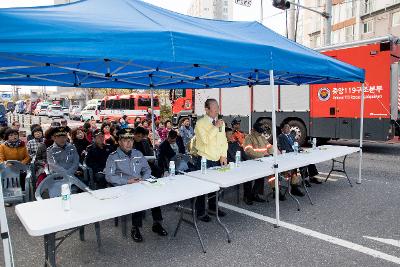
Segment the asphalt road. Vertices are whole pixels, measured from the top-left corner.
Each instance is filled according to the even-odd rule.
[[[96,242],[93,225],[86,226],[86,241],[82,243],[76,233],[62,244],[57,254],[57,262],[59,266],[393,266],[400,262],[400,229],[399,225],[400,213],[400,199],[399,192],[400,186],[398,158],[400,154],[400,144],[366,144],[364,150],[363,173],[362,185],[354,184],[358,173],[358,155],[353,155],[347,158],[347,171],[355,186],[351,187],[343,176],[333,176],[328,182],[321,185],[313,185],[310,192],[315,204],[311,205],[305,197],[301,199],[301,211],[297,211],[295,203],[289,199],[281,204],[281,220],[287,224],[275,229],[268,219],[275,216],[274,202],[246,206],[243,202],[237,205],[234,190],[225,193],[225,197],[222,201],[226,206],[225,211],[229,214],[222,219],[232,233],[232,243],[227,244],[223,230],[214,221],[210,223],[200,223],[200,228],[208,253],[202,253],[193,228],[184,224],[175,239],[171,236],[178,219],[178,215],[173,206],[163,207],[164,223],[170,234],[167,238],[158,237],[151,232],[152,219],[149,212],[144,224],[143,233],[145,241],[140,244],[134,243],[130,238],[124,239],[121,235],[121,229],[114,227],[112,219],[101,223],[101,233],[103,241],[104,253],[99,253],[96,249]],[[7,213],[15,258],[16,266],[43,266],[44,251],[42,238],[29,236],[15,214],[14,207],[9,207]],[[330,162],[317,165],[321,177],[325,177],[330,168]],[[332,144],[357,145],[351,142],[333,142]],[[0,262],[3,261],[2,247],[0,247]],[[381,238],[384,242],[365,238]],[[386,244],[389,240],[394,240],[394,245]]]

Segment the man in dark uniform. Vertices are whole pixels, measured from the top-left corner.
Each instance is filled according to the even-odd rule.
[[[126,129],[122,129],[117,133],[119,146],[115,152],[111,153],[106,162],[105,175],[107,182],[108,182],[115,186],[137,183],[141,180],[149,178],[151,173],[151,168],[141,152],[133,148],[133,129],[127,128]],[[142,227],[143,212],[137,212],[132,215],[132,227],[131,236],[135,242],[142,242],[143,238],[138,227]],[[168,234],[161,224],[162,220],[162,216],[160,207],[151,209],[154,223],[153,224],[152,231],[161,236],[167,236]]]
[[[79,165],[79,156],[76,149],[74,145],[68,142],[67,143],[68,138],[67,135],[70,127],[57,127],[52,129],[52,137],[55,143],[47,149],[47,159],[49,167],[50,173],[65,173],[73,176],[78,169]]]
[[[105,178],[104,170],[106,165],[107,157],[114,151],[109,144],[104,144],[104,135],[102,131],[97,129],[93,132],[94,142],[87,147],[87,154],[85,160],[87,166],[92,169],[95,183],[95,188],[98,189],[105,188],[107,185]]]

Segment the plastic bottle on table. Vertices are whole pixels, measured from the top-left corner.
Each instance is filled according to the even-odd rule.
[[[69,211],[71,208],[71,193],[70,188],[68,184],[62,184],[61,188],[61,192],[62,206],[64,210],[65,211]]]
[[[201,172],[202,174],[206,174],[207,172],[207,159],[204,157],[202,157],[201,160]]]
[[[175,163],[174,161],[170,161],[169,166],[169,176],[175,176]]]
[[[298,154],[299,150],[298,142],[294,142],[293,149],[295,154]]]
[[[239,167],[239,165],[241,161],[241,152],[239,151],[237,151],[235,157],[235,167]]]

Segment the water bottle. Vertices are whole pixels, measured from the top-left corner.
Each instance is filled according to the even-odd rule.
[[[313,138],[312,141],[312,149],[315,150],[317,146],[317,142],[316,138]]]
[[[206,174],[207,172],[207,159],[204,157],[202,157],[201,160],[201,172],[202,174]]]
[[[61,192],[62,206],[64,210],[65,211],[69,211],[71,208],[71,193],[70,188],[68,184],[62,184],[61,188]]]
[[[299,149],[298,142],[294,142],[293,149],[294,149],[294,153],[297,154],[298,154]]]
[[[169,166],[169,176],[175,176],[175,163],[174,161],[170,161]]]
[[[235,166],[236,168],[240,166],[239,165],[241,161],[241,152],[239,151],[237,151],[235,157]]]

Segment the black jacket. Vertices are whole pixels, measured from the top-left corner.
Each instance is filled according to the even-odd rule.
[[[153,149],[150,144],[147,140],[143,140],[139,142],[134,141],[134,149],[138,150],[145,156],[153,156],[154,154]]]
[[[90,144],[90,142],[85,138],[83,139],[78,139],[74,140],[73,144],[74,144],[77,150],[77,152],[80,158],[80,163],[82,163],[84,159],[83,151],[85,151]]]
[[[227,157],[228,162],[235,162],[235,160],[236,152],[239,151],[241,152],[241,161],[245,161],[250,159],[248,158],[247,154],[244,151],[242,147],[240,146],[239,142],[235,141],[236,142],[228,142],[228,146]]]
[[[158,164],[160,169],[164,171],[168,170],[169,168],[169,163],[172,158],[176,155],[175,151],[172,149],[168,140],[164,140],[160,145],[159,147],[159,151]],[[178,138],[176,142],[177,144],[179,149],[179,153],[181,154],[185,154],[185,146],[184,148],[183,142],[178,142]]]
[[[93,170],[93,173],[103,172],[106,165],[106,162],[108,157],[113,151],[112,147],[111,146],[107,144],[102,147],[104,148],[101,148],[94,144],[92,144],[87,147],[86,164],[89,167]]]
[[[295,140],[295,138],[291,135],[287,136],[283,133],[278,136],[278,148],[280,151],[285,150],[287,153],[294,152],[292,145],[294,144]],[[289,137],[290,139],[292,141],[289,141]]]

